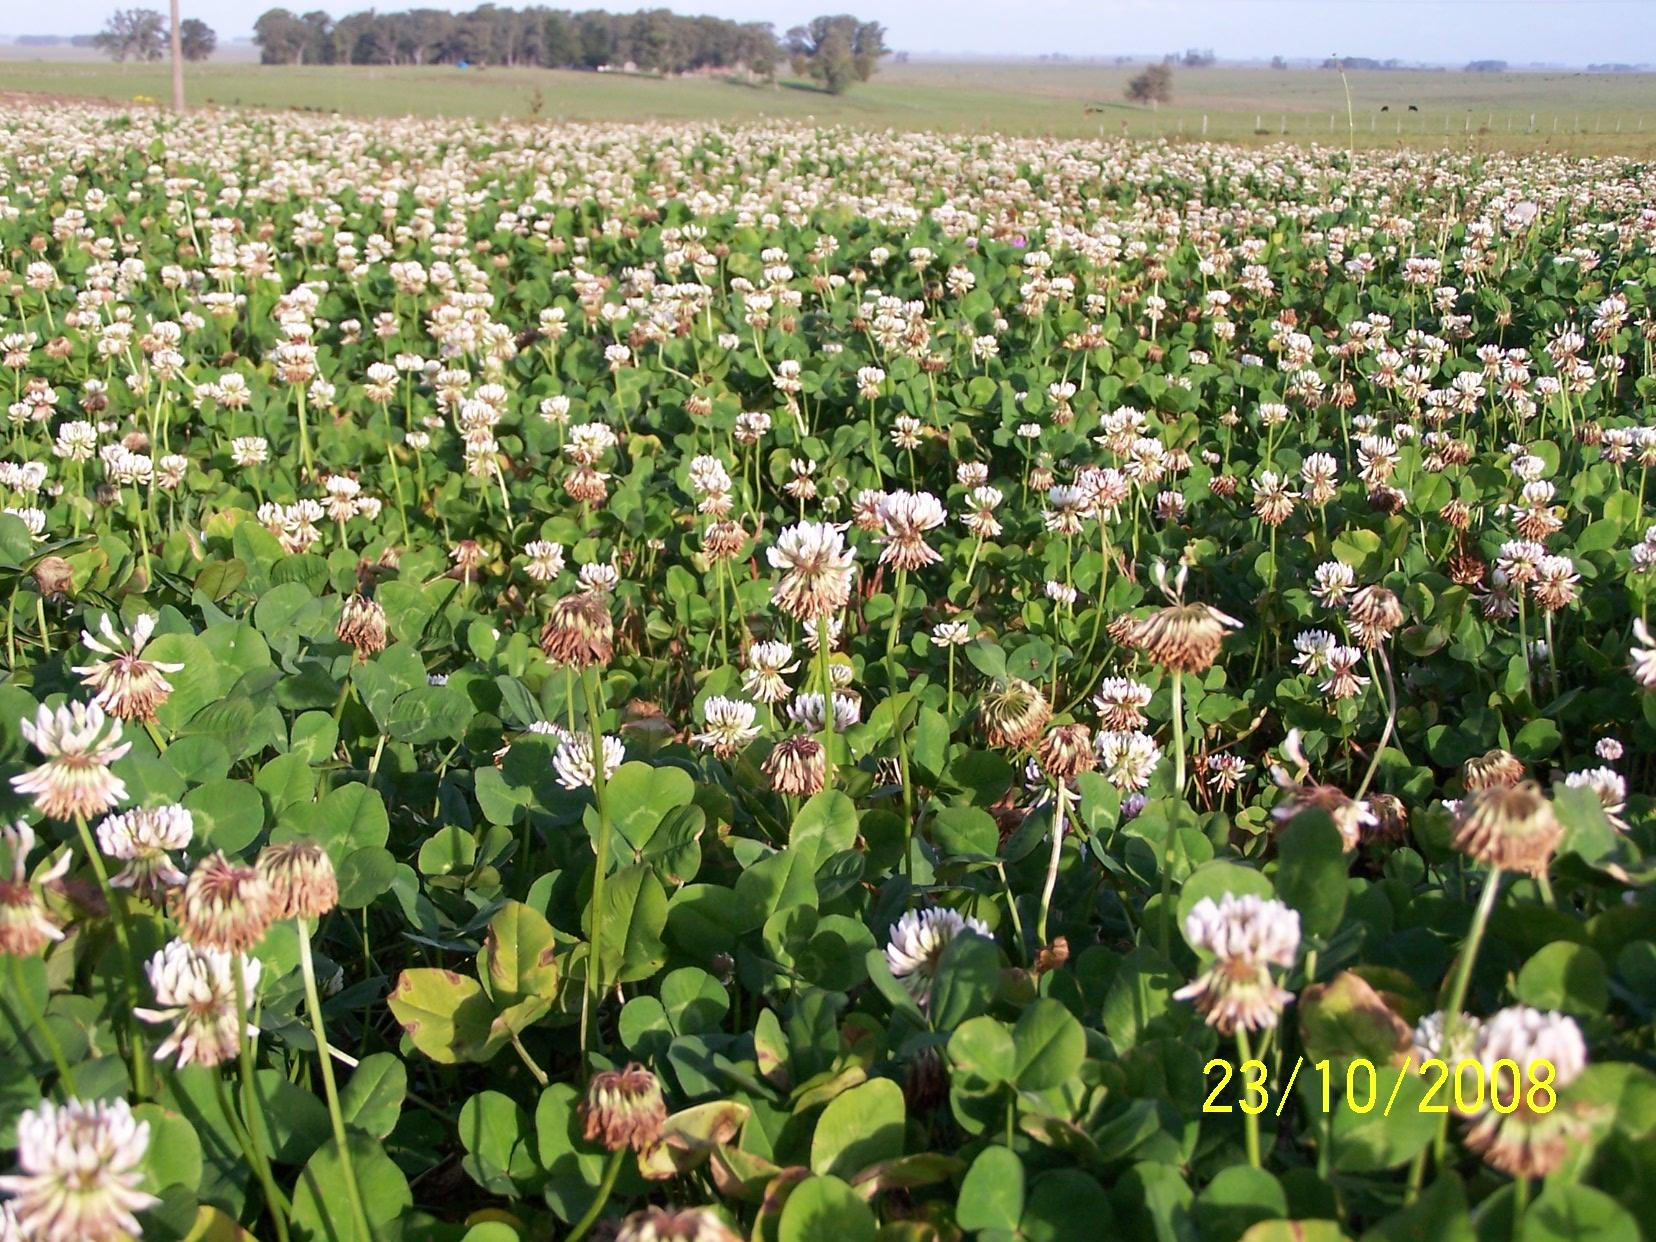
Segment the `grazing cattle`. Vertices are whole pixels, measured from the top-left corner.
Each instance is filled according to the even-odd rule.
[[[1382,105],[1380,109],[1381,112],[1389,112],[1389,105]]]
[[[1408,105],[1408,112],[1418,112],[1419,110],[1418,106],[1413,104]]]

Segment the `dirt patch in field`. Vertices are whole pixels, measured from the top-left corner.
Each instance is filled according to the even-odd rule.
[[[0,108],[49,105],[82,106],[91,104],[110,106],[118,102],[93,96],[9,90],[0,90]],[[127,101],[125,106],[139,107],[154,106]]]

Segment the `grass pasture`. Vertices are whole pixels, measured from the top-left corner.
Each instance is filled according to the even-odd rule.
[[[1327,71],[1218,68],[1177,74],[1175,104],[1155,110],[1125,104],[1122,89],[1134,66],[927,60],[886,66],[874,81],[838,98],[795,80],[774,87],[703,78],[674,79],[533,69],[458,69],[446,67],[272,67],[225,60],[190,70],[192,102],[375,115],[529,117],[581,121],[815,121],[854,127],[992,132],[1060,137],[1111,136],[1331,142],[1364,146],[1457,146],[1637,155],[1656,152],[1656,76],[1573,73],[1354,72],[1349,77],[1353,99],[1350,128],[1339,75]],[[126,101],[166,98],[166,65],[128,65],[55,57],[0,61],[0,90]]]

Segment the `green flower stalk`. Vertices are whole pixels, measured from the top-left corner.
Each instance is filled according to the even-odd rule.
[[[258,868],[270,889],[276,918],[294,918],[300,947],[300,962],[309,1019],[317,1045],[319,1063],[330,1120],[344,1178],[353,1224],[359,1238],[373,1237],[349,1148],[316,979],[311,942],[312,924],[333,909],[338,903],[337,882],[329,855],[313,842],[297,841],[267,847],[259,857]]]

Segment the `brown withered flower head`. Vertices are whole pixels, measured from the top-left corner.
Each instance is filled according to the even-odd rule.
[[[742,1242],[742,1236],[730,1228],[714,1210],[705,1207],[677,1208],[649,1207],[625,1217],[614,1236],[616,1242]]]
[[[272,901],[272,914],[275,919],[300,918],[314,920],[334,909],[339,897],[336,875],[329,855],[314,841],[297,840],[266,846],[260,853],[256,865],[269,887]]]
[[[387,619],[383,607],[375,601],[360,594],[353,594],[344,604],[336,630],[337,638],[354,649],[358,659],[364,660],[369,656],[385,649],[387,642]]]
[[[260,942],[276,914],[268,881],[256,868],[229,860],[221,851],[200,860],[189,878],[174,912],[182,937],[194,946],[234,953],[249,951]]]
[[[1157,583],[1169,600],[1168,604],[1135,623],[1126,635],[1126,644],[1144,652],[1153,663],[1172,672],[1202,672],[1210,668],[1218,656],[1227,628],[1240,628],[1241,622],[1209,605],[1183,602],[1183,593],[1187,569],[1181,566],[1171,586],[1167,583],[1165,566],[1158,561],[1154,570]]]
[[[1042,692],[1028,681],[1018,678],[1011,678],[990,690],[980,703],[979,714],[988,741],[991,746],[1020,750],[1035,740],[1051,715],[1051,708]]]
[[[552,663],[580,669],[607,665],[612,657],[614,630],[607,595],[583,592],[563,597],[555,601],[541,635],[541,647]]]
[[[1512,753],[1502,748],[1493,748],[1482,755],[1467,759],[1463,765],[1462,777],[1466,790],[1473,792],[1492,787],[1511,787],[1523,780],[1526,774],[1525,764]]]
[[[1455,584],[1465,586],[1473,586],[1483,581],[1488,566],[1478,554],[1460,549],[1449,556],[1446,566],[1448,575]]]
[[[593,507],[601,504],[606,500],[608,492],[604,474],[591,467],[583,466],[573,469],[564,482],[564,489],[567,495],[578,504]]]
[[[67,560],[59,556],[45,556],[38,561],[31,572],[39,592],[47,601],[55,601],[71,594],[73,587],[73,568]]]
[[[1511,786],[1490,785],[1471,794],[1461,803],[1451,844],[1461,853],[1498,869],[1524,873],[1537,877],[1544,876],[1564,831],[1549,802],[1535,782],[1526,780]]]
[[[710,524],[703,536],[702,551],[711,560],[716,562],[734,559],[739,555],[747,541],[747,534],[741,525],[735,521],[724,520]]]
[[[1295,769],[1291,774],[1284,765],[1272,765],[1272,778],[1284,796],[1271,811],[1276,824],[1285,826],[1302,812],[1321,811],[1329,815],[1340,834],[1344,851],[1349,852],[1357,848],[1366,833],[1380,828],[1380,821],[1368,800],[1357,801],[1336,786],[1310,780],[1310,762],[1303,752],[1299,730],[1290,731],[1281,748],[1282,755]]]
[[[826,777],[826,756],[822,744],[813,738],[802,735],[784,739],[775,746],[760,768],[775,792],[802,797],[812,797],[823,789]]]
[[[1085,724],[1074,723],[1052,727],[1035,749],[1035,758],[1042,770],[1054,781],[1068,781],[1083,772],[1090,771],[1096,767],[1097,757],[1092,744],[1091,732]]]
[[[1367,801],[1374,823],[1367,839],[1374,841],[1400,842],[1407,836],[1409,818],[1406,804],[1395,795],[1383,793],[1369,795]]]
[[[634,1152],[644,1152],[658,1143],[668,1113],[656,1075],[641,1065],[632,1063],[620,1070],[600,1072],[593,1076],[580,1110],[584,1123],[584,1137],[589,1141],[599,1141],[612,1152],[630,1147]]]
[[[1381,645],[1404,620],[1403,609],[1395,594],[1386,587],[1371,585],[1354,592],[1347,606],[1347,620],[1353,635],[1364,649],[1373,649]]]

